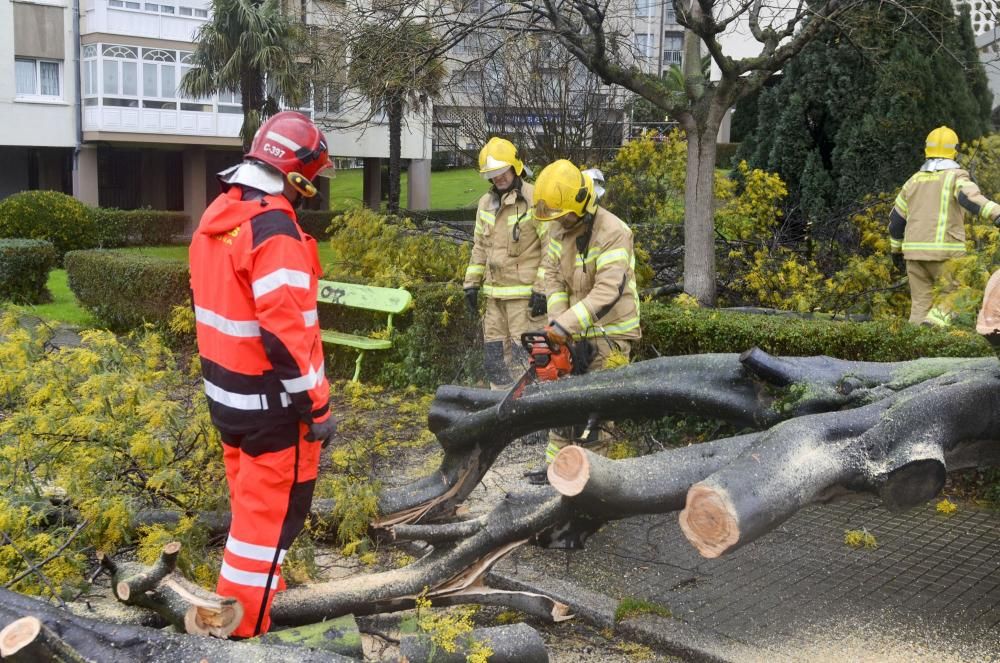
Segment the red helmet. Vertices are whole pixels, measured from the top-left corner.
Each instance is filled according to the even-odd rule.
[[[290,184],[307,198],[315,195],[316,191],[311,182],[321,171],[332,166],[328,153],[328,148],[322,132],[304,115],[291,111],[283,111],[272,116],[263,123],[256,133],[246,158],[254,159],[270,165],[282,173]]]

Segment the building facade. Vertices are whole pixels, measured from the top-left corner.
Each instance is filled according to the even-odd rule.
[[[210,0],[0,0],[0,158],[6,166],[0,172],[0,197],[25,189],[44,188],[64,191],[89,204],[127,209],[143,207],[186,211],[195,221],[218,190],[214,174],[241,158],[240,130],[243,118],[239,92],[229,92],[198,99],[181,96],[177,87],[190,66],[198,29],[210,19]],[[358,126],[359,111],[342,108],[343,94],[323,90],[298,109],[324,127],[332,155],[362,160],[372,168],[388,155],[388,126],[377,122],[366,128]],[[403,157],[415,160],[416,203],[428,188],[419,175],[430,167],[430,116],[410,118],[403,136]]]

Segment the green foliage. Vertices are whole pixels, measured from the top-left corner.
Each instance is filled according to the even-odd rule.
[[[455,243],[441,237],[418,231],[416,224],[408,218],[380,215],[368,209],[358,208],[333,219],[334,231],[331,242],[336,258],[329,275],[333,280],[358,281],[371,285],[408,288],[413,284],[426,281],[446,282],[460,279],[468,263],[470,246]]]
[[[657,303],[646,303],[643,308],[643,335],[639,353],[643,357],[721,352],[739,352],[755,346],[775,355],[806,356],[827,355],[843,359],[874,361],[899,361],[930,357],[963,357],[992,356],[993,352],[988,343],[972,331],[952,328],[946,331],[911,325],[901,318],[862,322],[837,322],[779,316],[756,315],[707,309],[695,309]]]
[[[80,303],[96,317],[110,328],[117,330],[133,329],[148,323],[165,326],[169,322],[173,307],[185,304],[189,299],[190,288],[187,263],[121,251],[92,250],[72,252],[66,255],[65,263],[70,286]]]
[[[103,331],[84,331],[80,347],[50,350],[46,347],[51,333],[46,327],[25,328],[12,313],[0,319],[0,403],[6,412],[0,427],[0,529],[35,562],[69,539],[73,526],[56,518],[39,517],[50,496],[58,496],[75,510],[84,527],[63,554],[43,568],[53,586],[51,590],[31,573],[13,587],[27,593],[68,593],[83,582],[88,548],[111,552],[133,541],[131,518],[138,509],[167,506],[186,512],[218,509],[225,501],[224,474],[218,449],[219,442],[197,382],[184,377],[160,335],[143,332],[123,340]],[[0,548],[0,582],[8,582],[26,569],[26,562],[8,546]],[[158,546],[166,536],[179,536],[190,543],[200,539],[183,523],[170,534],[151,529],[138,537],[154,537]]]
[[[305,100],[309,87],[298,55],[308,56],[306,36],[290,14],[286,14],[279,0],[213,0],[211,19],[200,27],[195,39],[196,47],[192,57],[193,66],[182,78],[180,89],[187,97],[200,98],[227,91],[241,92],[244,120],[240,133],[245,149],[249,148],[253,136],[263,119],[277,111],[279,98],[286,107],[296,108]]]
[[[86,206],[72,197],[62,193],[53,191],[35,190],[15,194],[0,201],[0,237],[48,240],[56,248],[57,260],[61,262],[65,253],[72,250],[90,248],[97,246],[97,231],[95,221]]]
[[[482,358],[481,321],[467,314],[461,285],[453,283],[428,283],[409,288],[414,298],[414,306],[402,322],[393,349],[383,354],[388,355],[378,377],[381,382],[399,387],[411,385],[433,389],[440,385],[464,381],[477,381],[483,379]]]
[[[128,246],[151,246],[169,244],[184,233],[190,217],[182,212],[165,211],[149,209],[125,210],[110,208],[91,208],[90,212],[96,225],[98,246],[105,248],[112,248]]]
[[[24,239],[0,240],[0,300],[23,304],[37,304],[51,301],[51,295],[46,286],[49,272],[56,263],[56,254],[53,246],[49,241]]]
[[[605,169],[607,192],[602,204],[636,230],[639,223],[653,224],[650,234],[657,234],[664,225],[676,225],[682,223],[684,211],[683,199],[686,168],[686,141],[679,130],[674,130],[664,136],[656,132],[647,132],[623,145],[613,160]],[[640,241],[648,238],[636,235]]]
[[[673,617],[669,608],[643,599],[632,597],[624,597],[620,601],[615,611],[614,618],[616,624],[626,619],[646,614],[655,615],[668,618]]]
[[[946,123],[967,141],[979,136],[989,127],[990,97],[984,93],[985,74],[976,51],[967,12],[958,18],[950,0],[910,0],[890,5],[868,2],[836,23],[822,27],[819,36],[785,67],[780,82],[759,94],[757,129],[745,137],[741,153],[753,166],[778,173],[789,186],[792,204],[800,204],[805,218],[824,223],[832,211],[843,209],[866,195],[893,189],[901,184],[922,161],[925,136],[935,127]]]

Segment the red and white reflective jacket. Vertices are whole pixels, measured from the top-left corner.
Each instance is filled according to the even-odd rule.
[[[216,198],[204,214],[190,246],[191,285],[204,384],[213,422],[220,430],[236,433],[290,421],[319,422],[329,417],[329,391],[316,307],[317,282],[320,271],[316,242],[299,228],[294,211],[286,198],[235,186]]]

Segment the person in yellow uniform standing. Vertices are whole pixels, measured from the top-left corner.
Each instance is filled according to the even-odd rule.
[[[493,184],[491,189],[479,200],[472,253],[463,284],[467,305],[471,314],[478,315],[480,289],[486,298],[484,317],[484,368],[492,389],[507,389],[513,383],[511,368],[519,373],[527,367],[527,356],[521,347],[521,333],[542,328],[546,308],[540,264],[547,237],[544,225],[533,216],[533,186],[521,179],[526,170],[514,145],[507,140],[493,136],[481,150],[479,156],[479,173]]]
[[[574,351],[574,362],[589,355],[589,370],[604,370],[610,356],[616,352],[629,358],[633,343],[641,337],[639,306],[634,267],[633,233],[620,218],[597,204],[603,191],[595,182],[596,171],[582,171],[568,160],[559,160],[549,165],[540,173],[535,186],[535,218],[551,222],[548,250],[543,263],[549,322],[544,330],[550,342],[559,345],[583,342],[587,346]],[[572,441],[553,430],[546,452],[546,460],[549,464],[560,449]],[[611,436],[604,430],[589,448],[597,453],[606,454]]]
[[[951,319],[950,312],[941,307],[932,306],[932,287],[941,275],[946,260],[965,255],[964,212],[996,223],[1000,213],[1000,205],[984,197],[968,173],[955,160],[959,140],[956,133],[946,126],[941,126],[928,133],[925,148],[926,160],[918,172],[910,177],[895,200],[889,222],[890,248],[895,269],[908,275],[911,297],[910,323],[949,326]]]

